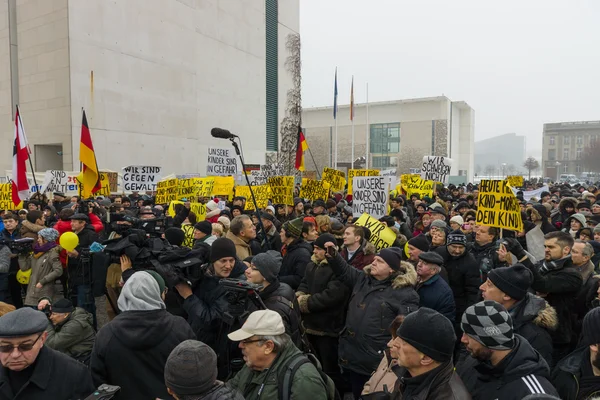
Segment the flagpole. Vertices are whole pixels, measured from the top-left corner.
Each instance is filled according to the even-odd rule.
[[[365,165],[365,169],[369,169],[369,141],[370,137],[369,118],[369,110],[368,89],[368,82],[366,85],[366,140],[365,161],[366,159]]]
[[[337,113],[338,109],[337,104],[337,97],[338,93],[337,86],[337,66],[335,71],[334,94],[334,107],[333,114],[335,122],[335,138],[334,161],[334,169],[337,169],[338,165],[338,132]]]
[[[337,117],[335,120],[335,144],[334,163],[334,169],[337,169],[338,165],[338,128]]]
[[[36,186],[36,192],[38,192],[39,188],[36,181],[35,172],[32,164],[31,157],[31,153],[27,139],[25,138],[26,143],[27,141],[27,150],[29,154],[29,155],[28,159],[31,170],[32,176],[34,183],[35,188]],[[24,128],[22,124],[21,114],[18,105],[16,105],[17,110],[18,114],[18,122],[16,122],[20,125],[24,136],[25,136],[25,133]]]
[[[352,76],[351,99],[351,111],[350,109],[352,123],[351,132],[351,168],[354,169],[354,164],[355,156],[354,152],[355,138],[355,134],[354,113],[354,105],[353,84],[353,78]]]

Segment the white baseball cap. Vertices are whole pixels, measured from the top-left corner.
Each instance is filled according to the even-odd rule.
[[[259,336],[276,336],[285,333],[285,328],[281,317],[277,312],[270,310],[259,310],[250,314],[250,315],[244,324],[241,329],[228,334],[228,338],[233,341],[241,341],[256,335]]]

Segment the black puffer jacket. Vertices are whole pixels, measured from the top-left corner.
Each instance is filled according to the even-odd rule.
[[[310,262],[307,266],[305,275],[297,291],[300,310],[302,314],[302,322],[305,332],[312,335],[338,337],[344,326],[350,290],[347,286],[340,282],[329,265],[327,258],[319,263],[313,254]]]
[[[300,315],[299,308],[294,291],[287,284],[275,281],[259,293],[260,297],[263,301],[267,309],[275,311],[281,316],[287,333],[292,339],[294,343],[297,347],[301,348]]]
[[[521,400],[529,394],[544,393],[557,396],[556,391],[549,381],[549,367],[545,361],[529,344],[523,337],[515,334],[515,345],[512,351],[497,365],[493,366],[488,362],[480,362],[474,358],[469,356],[457,365],[456,370],[474,400],[488,400],[492,399],[513,400]]]
[[[228,388],[224,384],[220,383],[210,390],[210,391],[199,396],[196,398],[203,400],[244,400],[244,397],[240,393],[233,389]]]
[[[552,307],[543,299],[528,292],[526,297],[518,303],[509,311],[513,320],[513,328],[514,332],[524,337],[530,343],[533,348],[539,352],[549,365],[552,365],[552,358],[553,346],[550,332],[553,332],[558,327],[558,319],[556,310]]]
[[[85,284],[90,286],[92,281],[91,270],[91,259],[87,266],[83,264],[81,258],[82,248],[88,248],[96,241],[98,241],[98,236],[91,224],[87,224],[82,231],[78,233],[79,243],[75,250],[79,253],[79,257],[74,258],[69,256],[68,261],[68,278],[70,287],[73,287]]]
[[[556,366],[552,374],[551,380],[558,392],[561,399],[566,400],[588,399],[588,396],[594,393],[600,392],[600,384],[596,384],[598,378],[582,383],[582,376],[591,376],[592,367],[590,361],[590,351],[588,346],[582,346],[561,360]],[[588,373],[584,373],[587,369]]]
[[[448,275],[449,285],[453,292],[455,301],[456,311],[456,320],[460,321],[462,315],[469,306],[479,301],[479,287],[481,284],[479,266],[473,255],[465,251],[462,256],[456,257],[451,256],[447,250],[447,246],[436,248],[436,252],[444,258],[444,266]]]
[[[171,315],[165,310],[153,310],[149,311],[125,311],[118,315],[98,332],[92,354],[90,364],[93,379],[96,386],[106,383],[113,385],[121,386],[121,390],[115,399],[142,400],[159,397],[166,399],[170,398],[164,383],[164,367],[167,359],[173,349],[182,342],[189,339],[195,340],[196,336],[183,318]]]
[[[398,366],[394,367],[394,371],[398,377],[391,399],[398,400],[408,399],[421,400],[433,399],[438,400],[470,400],[471,396],[460,378],[456,373],[452,361],[448,361],[422,376],[412,378],[405,368]],[[407,394],[410,390],[410,395]]]
[[[388,331],[390,325],[394,318],[400,314],[407,314],[418,309],[419,305],[419,297],[414,288],[417,280],[416,272],[410,263],[403,262],[401,266],[405,271],[380,281],[370,276],[370,267],[366,267],[363,271],[359,271],[345,262],[340,255],[336,254],[333,258],[328,259],[329,264],[339,280],[352,290],[344,331],[340,335],[339,350],[340,363],[343,368],[359,374],[368,376],[377,369],[381,358],[381,354],[386,348],[391,336]]]
[[[296,290],[305,274],[306,266],[310,261],[313,249],[310,244],[301,239],[298,239],[294,241],[286,248],[279,274],[280,281],[286,283],[294,290]]]
[[[499,260],[496,247],[494,242],[481,246],[477,242],[473,242],[468,250],[475,259],[480,271],[480,280],[483,284],[487,279],[487,274],[493,269],[501,267],[507,267],[508,264]]]

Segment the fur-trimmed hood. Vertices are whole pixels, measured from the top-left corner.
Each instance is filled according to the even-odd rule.
[[[364,254],[367,255],[372,255],[376,254],[376,250],[375,245],[365,239],[363,239],[363,242],[361,246],[362,249]]]
[[[574,211],[572,212],[575,212],[576,207],[578,203],[577,199],[573,197],[565,197],[561,199],[559,203],[559,208],[562,213],[566,212],[565,209],[567,203],[569,203],[573,205]]]
[[[311,257],[311,262],[317,267],[324,267],[329,266],[329,264],[327,258],[321,261],[317,261],[316,258],[316,257],[313,253]]]
[[[417,282],[417,274],[415,269],[413,265],[405,261],[401,261],[400,267],[407,271],[404,273],[398,271],[393,279],[392,284],[392,289],[398,289],[406,287],[415,287]],[[371,270],[371,265],[364,267],[363,272],[369,275]]]
[[[32,223],[26,220],[25,219],[22,223],[21,228],[21,234],[24,235],[22,234],[32,233],[37,235],[37,233],[46,227]]]
[[[544,299],[538,296],[528,293],[526,298],[524,299],[525,303],[520,311],[518,316],[516,316],[517,322],[525,322],[530,321],[542,328],[553,331],[558,327],[558,318],[556,310]]]

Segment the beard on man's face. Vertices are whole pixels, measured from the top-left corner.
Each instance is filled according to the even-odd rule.
[[[592,364],[595,368],[600,369],[600,352],[597,352],[595,356],[592,360]]]

